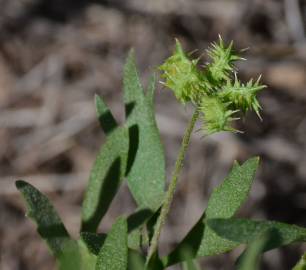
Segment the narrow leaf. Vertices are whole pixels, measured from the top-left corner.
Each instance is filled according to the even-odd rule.
[[[96,260],[97,260],[97,256],[93,253],[91,251],[84,241],[81,239],[78,240],[79,251],[80,253],[78,257],[75,256],[77,255],[71,254],[70,253],[68,257],[67,255],[67,262],[70,263],[70,262],[78,259],[81,260],[82,270],[95,270]],[[65,268],[66,266],[60,269],[63,270],[67,270],[70,268]],[[74,270],[73,268],[70,270]]]
[[[237,243],[221,238],[210,228],[205,225],[205,220],[209,218],[228,218],[234,215],[246,199],[249,193],[258,165],[258,158],[252,158],[240,166],[238,163],[235,163],[229,175],[220,186],[216,187],[209,200],[207,208],[197,223],[172,253],[167,257],[163,259],[164,263],[168,266],[181,261],[180,255],[182,249],[186,248],[190,249],[194,257],[210,256],[226,252],[231,250],[238,245]]]
[[[228,218],[233,216],[247,198],[258,166],[259,158],[254,158],[247,161],[241,166],[237,163],[235,163],[231,172],[228,178],[219,186],[215,188],[208,202],[208,205],[206,211],[206,218],[213,218],[217,217]]]
[[[160,259],[156,251],[152,256],[148,262],[146,262],[146,265],[145,270],[161,270],[165,269],[165,268],[162,261]]]
[[[183,270],[198,270],[200,269],[198,265],[194,260],[193,255],[191,251],[187,249],[186,249],[182,251],[184,253],[181,255],[184,262],[183,263]]]
[[[211,219],[206,222],[220,237],[227,239],[236,243],[237,244],[247,244],[251,242],[257,238],[266,231],[268,230],[272,232],[271,238],[267,245],[265,246],[264,251],[270,250],[276,248],[296,242],[305,241],[306,239],[306,229],[298,226],[279,222],[271,221],[257,221],[246,219],[239,219],[232,218],[228,219]]]
[[[142,255],[137,252],[133,250],[129,250],[128,263],[128,270],[144,270],[145,268],[145,259]]]
[[[58,259],[57,259],[59,267],[59,270],[91,270],[91,269],[87,267],[85,258],[83,257],[82,250],[78,245],[76,241],[72,240],[66,242],[63,248],[63,250]]]
[[[142,225],[148,220],[152,217],[153,213],[150,209],[140,209],[132,214],[127,218],[128,226],[128,231],[130,232],[138,228]]]
[[[128,263],[128,257],[127,234],[127,223],[125,219],[119,218],[112,227],[112,228],[105,241],[99,253],[96,266],[96,270],[126,270]]]
[[[154,229],[156,225],[159,215],[160,217],[161,210],[161,206],[160,208],[155,211],[155,212],[150,218],[147,223],[147,227],[148,241],[150,243],[152,239],[154,233]]]
[[[98,234],[94,233],[82,232],[81,235],[81,239],[82,245],[86,246],[88,251],[93,255],[90,259],[95,263],[100,250],[102,247],[105,241],[107,235],[105,234]],[[131,270],[143,270],[144,268],[145,258],[135,250],[129,248],[128,253],[129,253],[128,258],[128,269]]]
[[[240,270],[255,270],[259,269],[260,258],[265,248],[265,247],[270,240],[271,235],[272,236],[271,232],[267,231],[261,235],[257,238],[252,241],[248,246],[246,250],[239,258],[238,266],[237,269]]]
[[[144,235],[143,226],[150,218],[153,214],[153,212],[149,209],[139,209],[128,217],[127,219],[128,227],[128,234],[129,232],[128,239],[128,246],[130,249],[139,250],[140,248],[141,242],[143,245],[143,237]]]
[[[156,86],[156,76],[154,73],[150,78],[148,85],[146,96],[146,98],[148,102],[151,106],[154,106],[154,97]]]
[[[187,259],[183,264],[183,270],[198,270],[200,269],[198,265],[191,259]]]
[[[69,256],[72,254],[78,258],[79,258],[79,252],[78,247],[75,241],[71,239],[66,229],[59,216],[47,197],[29,183],[21,180],[16,181],[16,186],[23,196],[26,202],[28,211],[26,215],[35,222],[37,226],[37,230],[40,235],[46,242],[52,253],[57,259],[60,269],[73,270],[81,269],[81,263],[79,259],[73,261],[69,261]]]
[[[95,95],[95,100],[97,115],[101,126],[106,135],[108,135],[118,127],[118,125],[110,110],[109,109],[102,99],[97,95]]]
[[[97,157],[91,172],[90,177],[82,207],[82,231],[95,232],[101,220],[105,214],[117,191],[121,183],[125,173],[127,161],[128,147],[129,147],[128,132],[126,128],[118,128],[111,133],[107,138],[106,142],[101,149]]]
[[[143,89],[140,83],[135,64],[134,54],[131,50],[124,69],[124,100],[126,108],[127,124],[129,128],[130,140],[130,146],[127,172],[128,184],[131,191],[137,203],[140,208],[149,208],[154,211],[159,207],[162,201],[164,193],[165,177],[165,160],[163,148],[160,139],[159,133],[154,116],[154,112],[152,103],[153,93],[152,86],[147,98],[145,97]]]
[[[128,247],[131,249],[135,250],[139,250],[141,245],[142,237],[142,233],[140,229],[136,229],[134,230],[128,234]]]

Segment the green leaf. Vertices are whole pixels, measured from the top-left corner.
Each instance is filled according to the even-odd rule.
[[[58,261],[60,270],[91,270],[91,269],[87,267],[85,258],[83,257],[84,253],[83,255],[81,248],[78,245],[76,241],[71,240],[66,242],[63,248],[63,252],[59,255]]]
[[[144,225],[146,221],[147,221],[152,217],[153,213],[150,209],[140,209],[130,215],[127,219],[128,225],[128,231],[130,232],[138,228],[142,225]]]
[[[145,258],[140,254],[134,250],[129,250],[128,261],[128,270],[144,270],[145,268]]]
[[[304,254],[299,261],[294,267],[292,270],[306,270],[306,254]]]
[[[136,250],[140,249],[140,245],[143,240],[143,226],[150,218],[153,214],[153,212],[149,209],[139,209],[128,217],[127,219],[128,227],[128,234],[129,232],[128,239],[128,247]]]
[[[151,83],[149,92],[147,98],[144,94],[143,88],[140,83],[135,64],[134,55],[132,50],[128,57],[124,70],[124,102],[126,107],[127,125],[129,127],[130,141],[130,148],[127,175],[129,187],[137,203],[140,208],[148,208],[155,211],[160,205],[164,196],[165,176],[165,160],[164,153],[154,115],[154,110],[152,102],[153,94],[153,87]]]
[[[125,219],[119,218],[112,227],[111,231],[106,238],[104,243],[99,253],[96,266],[96,270],[126,270],[128,263],[128,257],[127,234],[127,223]]]
[[[199,270],[199,266],[191,259],[187,259],[183,264],[183,270]]]
[[[199,267],[194,260],[190,259],[186,259],[184,263],[183,264],[183,270],[197,270],[201,269]]]
[[[84,270],[95,269],[95,267],[91,268],[93,264],[95,266],[98,254],[105,241],[107,235],[105,234],[99,234],[86,232],[82,232],[81,235],[81,239],[79,240],[79,244],[82,248],[83,252],[83,256],[85,263],[87,260],[87,267],[83,268]],[[129,249],[128,252],[128,269],[133,270],[143,270],[144,268],[145,259],[140,253],[133,249]],[[137,229],[132,232],[138,232],[138,230]]]
[[[257,238],[252,241],[248,246],[246,250],[239,258],[237,270],[255,270],[259,269],[260,258],[266,246],[270,240],[272,233],[271,231],[265,231]]]
[[[165,268],[162,261],[160,259],[156,251],[152,256],[148,262],[146,262],[146,265],[145,270],[161,270],[165,269]]]
[[[134,230],[128,234],[128,247],[131,249],[135,250],[139,250],[141,245],[142,235],[142,233],[140,229],[135,229],[137,230]]]
[[[127,218],[128,228],[128,247],[131,249],[138,250],[140,246],[140,243],[142,235],[141,227],[152,215],[152,211],[147,209],[141,209],[133,213]],[[99,251],[104,243],[106,236],[106,234],[99,234],[88,232],[81,232],[81,239],[85,244],[90,252],[94,254],[94,255],[98,255]]]
[[[149,81],[146,95],[146,99],[150,105],[151,106],[153,107],[154,105],[154,97],[156,85],[156,75],[154,74],[150,77]]]
[[[268,230],[272,232],[271,238],[265,247],[264,251],[270,250],[276,248],[296,242],[305,241],[306,239],[306,229],[298,226],[279,222],[271,221],[257,221],[246,219],[237,219],[233,218],[227,219],[218,218],[214,219],[207,220],[207,225],[211,228],[221,237],[229,240],[237,244],[249,244],[257,238],[266,231]]]
[[[70,254],[67,257],[67,262],[69,263],[75,260],[80,260],[81,264],[81,269],[84,270],[94,270],[95,268],[97,257],[94,253],[91,252],[91,251],[86,244],[82,239],[80,239],[78,240],[79,254],[77,258],[76,256],[78,255]],[[68,270],[69,269],[74,270],[74,268],[66,268],[66,266],[64,266],[60,269],[64,270]]]
[[[90,177],[82,207],[82,231],[95,232],[100,222],[117,192],[125,173],[126,169],[128,150],[129,145],[128,132],[126,128],[117,128],[108,136],[106,142],[102,147],[97,157],[91,172]]]
[[[95,95],[95,100],[97,115],[101,126],[106,135],[108,135],[112,133],[118,126],[118,125],[110,110],[109,109],[102,99],[97,95]]]
[[[52,253],[57,259],[60,269],[73,270],[81,269],[81,262],[79,259],[79,252],[78,247],[75,241],[71,239],[66,229],[59,216],[47,197],[29,183],[21,180],[16,181],[16,186],[23,196],[26,202],[28,211],[26,215],[35,222],[37,226],[37,230],[40,235],[46,242]],[[70,256],[74,256],[78,259],[70,261]]]
[[[238,244],[226,239],[221,238],[210,228],[205,225],[205,220],[211,218],[228,218],[234,215],[248,196],[259,162],[258,158],[253,158],[246,161],[241,167],[236,161],[229,175],[220,186],[216,187],[209,200],[207,208],[203,215],[174,251],[167,257],[162,260],[166,266],[171,265],[181,261],[180,255],[183,248],[187,248],[191,250],[194,257],[210,256],[223,253],[231,250]]]
[[[182,254],[181,257],[184,262],[183,263],[183,270],[198,270],[200,269],[198,265],[193,259],[193,254],[190,250],[186,249],[184,250],[182,250]]]
[[[259,158],[253,158],[246,161],[241,167],[236,161],[230,174],[226,180],[219,186],[215,188],[209,200],[208,205],[206,211],[206,218],[214,218],[218,217],[227,218],[233,216],[247,198],[258,166]]]
[[[150,218],[147,223],[147,227],[148,241],[150,243],[152,239],[154,233],[154,229],[158,220],[159,217],[161,213],[161,208],[162,207],[158,208],[155,212]]]

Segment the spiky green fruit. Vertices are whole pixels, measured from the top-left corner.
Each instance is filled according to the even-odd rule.
[[[260,84],[260,75],[254,83],[252,78],[245,84],[241,83],[238,79],[236,75],[234,81],[228,80],[226,84],[222,86],[221,90],[218,94],[223,101],[231,103],[231,108],[240,110],[245,113],[249,110],[254,110],[260,119],[260,113],[261,107],[256,97],[257,93],[267,86]]]
[[[211,48],[206,51],[211,60],[211,61],[207,66],[207,76],[209,80],[213,83],[218,85],[225,80],[228,80],[231,74],[234,69],[234,62],[244,59],[234,53],[233,48],[233,41],[226,47],[220,35],[219,38],[219,43],[212,43]]]
[[[165,61],[159,68],[163,72],[161,76],[165,81],[164,85],[169,88],[173,91],[177,99],[184,104],[187,102],[192,100],[201,93],[207,91],[208,87],[207,83],[201,73],[198,69],[197,64],[199,59],[190,60],[189,58],[183,50],[181,45],[177,39],[176,41],[176,48],[174,54]]]
[[[229,107],[230,103],[224,103],[216,96],[203,96],[200,104],[199,109],[202,113],[203,123],[203,129],[206,134],[211,134],[222,131],[230,131],[234,132],[238,131],[231,126],[231,125],[234,120],[240,119],[232,116],[239,111],[237,110],[231,110]]]

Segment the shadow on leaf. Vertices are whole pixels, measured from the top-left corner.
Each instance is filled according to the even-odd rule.
[[[132,167],[135,160],[139,144],[139,129],[138,125],[134,125],[129,128],[129,148],[127,165],[126,174],[124,175],[128,175]]]
[[[95,230],[98,226],[102,218],[108,209],[109,206],[113,199],[116,194],[120,184],[120,173],[121,167],[120,169],[121,162],[118,156],[112,164],[104,180],[103,184],[99,193],[99,198],[98,202],[97,207],[92,217],[82,223],[82,231],[88,231],[90,232]]]
[[[195,257],[198,251],[201,244],[202,238],[203,240],[205,228],[204,218],[203,215],[191,230],[173,252],[169,254],[167,262],[167,265],[171,265],[179,262],[182,260],[182,256],[184,256],[186,250],[188,250],[190,258],[191,257]]]
[[[134,213],[129,216],[127,220],[128,224],[128,232],[130,232],[142,225],[146,221],[153,215],[153,212],[149,209],[141,209]]]

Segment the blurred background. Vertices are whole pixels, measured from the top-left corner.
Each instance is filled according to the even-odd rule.
[[[199,49],[195,54],[199,56],[220,33],[226,41],[234,40],[236,49],[250,48],[242,55],[249,60],[238,64],[239,75],[244,80],[262,73],[263,82],[269,87],[259,96],[263,106],[262,123],[253,112],[237,128],[246,131],[242,134],[221,133],[203,139],[199,133],[194,134],[168,224],[162,236],[162,254],[167,253],[186,233],[199,217],[206,206],[208,197],[214,187],[220,183],[229,171],[234,159],[241,161],[258,154],[261,158],[261,165],[249,199],[239,213],[241,217],[276,220],[306,226],[306,1],[290,0],[166,0],[65,0],[0,0],[0,266],[1,270],[55,269],[55,264],[44,243],[39,237],[32,222],[25,218],[25,207],[14,185],[15,180],[21,178],[32,183],[51,198],[72,235],[76,236],[80,225],[80,206],[91,166],[98,151],[105,138],[99,127],[96,119],[93,98],[95,92],[103,96],[120,122],[125,118],[122,102],[122,67],[129,49],[134,46],[142,80],[145,85],[151,72],[172,52],[175,38],[179,38],[187,52]],[[172,169],[185,126],[193,109],[179,105],[170,91],[163,89],[160,84],[156,93],[156,107],[157,119],[166,152],[168,174]],[[305,245],[298,244],[266,253],[261,269],[290,269],[306,249]],[[102,231],[109,229],[116,216],[123,213],[131,213],[136,206],[124,185],[100,227]],[[237,250],[228,254],[201,260],[203,269],[234,269],[233,263],[241,251]],[[204,54],[203,63],[207,60]]]

